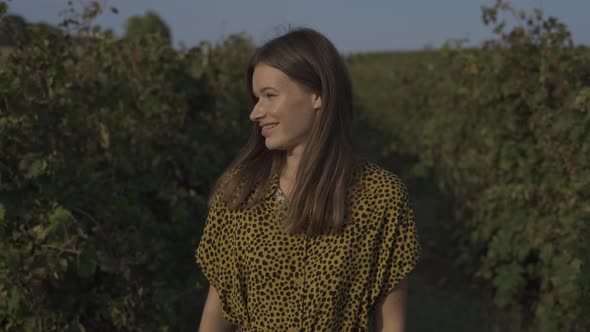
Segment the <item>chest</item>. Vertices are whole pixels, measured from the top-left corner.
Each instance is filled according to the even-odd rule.
[[[235,308],[244,308],[245,316],[255,330],[285,330],[285,324],[302,327],[307,331],[316,330],[316,326],[328,326],[328,330],[341,331],[354,330],[367,324],[371,299],[371,286],[374,282],[376,255],[383,240],[383,210],[377,209],[371,202],[376,201],[364,197],[351,203],[352,221],[346,225],[341,233],[311,237],[307,236],[285,234],[280,228],[282,220],[281,207],[282,200],[277,195],[247,210],[231,215],[232,223],[235,227],[232,240],[235,247],[233,251],[232,288],[236,290],[231,306]],[[346,321],[351,317],[359,318],[352,321]]]
[[[281,214],[277,212],[281,205],[271,202],[254,208],[237,217],[241,225],[237,238],[240,271],[248,281],[249,285],[274,286],[291,289],[295,287],[306,288],[315,292],[326,292],[335,291],[334,287],[347,287],[362,277],[358,274],[370,271],[374,244],[379,240],[378,223],[372,221],[381,218],[378,214],[365,211],[361,214],[357,213],[355,219],[350,225],[346,225],[342,233],[310,237],[303,235],[289,235],[279,229]]]

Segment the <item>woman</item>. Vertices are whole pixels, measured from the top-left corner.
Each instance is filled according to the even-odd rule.
[[[419,260],[420,248],[406,189],[398,177],[370,162],[357,161],[353,158],[351,132],[353,114],[351,82],[344,62],[331,42],[315,30],[304,28],[291,31],[266,43],[256,51],[247,70],[247,81],[253,105],[250,118],[255,124],[252,137],[213,188],[206,227],[196,253],[197,261],[210,284],[199,331],[368,331],[371,325],[378,331],[402,331],[404,327],[404,311],[406,292],[405,278]]]

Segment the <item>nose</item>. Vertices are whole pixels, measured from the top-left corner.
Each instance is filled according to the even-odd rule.
[[[265,115],[264,110],[263,112],[262,106],[261,108],[258,102],[254,105],[254,106],[249,116],[251,121],[256,122],[261,118],[263,118]]]

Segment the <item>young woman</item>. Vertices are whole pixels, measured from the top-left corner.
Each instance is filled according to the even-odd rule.
[[[209,213],[204,232],[196,252],[197,261],[211,285],[201,320],[200,331],[368,331],[371,325],[375,331],[403,331],[407,276],[419,260],[420,247],[406,188],[397,176],[371,162],[357,160],[353,157],[351,131],[353,115],[352,86],[345,63],[331,42],[313,29],[302,28],[291,31],[266,43],[256,51],[247,70],[247,81],[253,106],[250,118],[255,124],[251,139],[218,181],[212,192]]]

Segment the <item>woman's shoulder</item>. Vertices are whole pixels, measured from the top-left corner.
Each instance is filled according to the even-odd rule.
[[[402,195],[402,196],[407,194],[407,190],[405,185],[398,175],[375,162],[370,160],[362,160],[357,162],[353,175],[353,186],[356,192],[363,193],[379,194],[379,196]]]
[[[233,180],[235,176],[239,176],[239,174],[241,167],[234,165],[230,164],[222,173],[217,179],[215,184],[212,189],[209,199],[209,208],[216,208],[222,210],[227,208],[227,205],[225,201],[226,189],[229,183]]]

